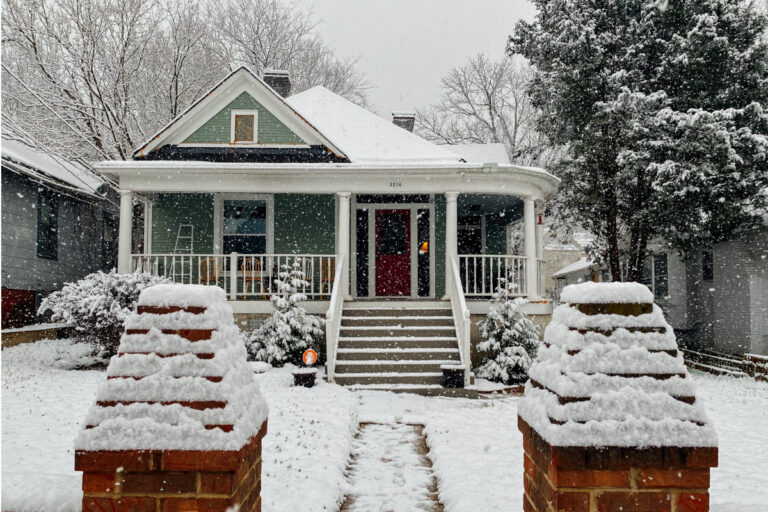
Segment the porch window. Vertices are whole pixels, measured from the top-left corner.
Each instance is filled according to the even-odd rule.
[[[266,201],[232,200],[224,200],[223,205],[223,245],[225,254],[236,252],[242,254],[265,254],[267,246],[267,208]]]

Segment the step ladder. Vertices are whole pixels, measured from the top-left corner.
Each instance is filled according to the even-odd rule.
[[[172,278],[175,283],[192,284],[192,260],[191,256],[185,259],[183,255],[190,255],[193,253],[194,235],[194,225],[190,224],[181,224],[178,228],[173,252],[174,254],[171,272]],[[182,256],[177,257],[177,254]]]

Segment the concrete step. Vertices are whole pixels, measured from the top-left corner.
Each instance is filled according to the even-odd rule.
[[[402,308],[393,307],[389,308],[372,308],[350,307],[344,305],[342,317],[391,317],[395,316],[400,318],[407,317],[440,317],[451,316],[453,311],[448,307],[440,307]]]
[[[447,316],[427,316],[423,317],[409,316],[374,316],[370,317],[360,316],[342,316],[341,327],[348,327],[357,326],[370,327],[381,326],[385,327],[398,326],[427,326],[431,327],[436,326],[454,326],[453,316]]]
[[[398,361],[402,360],[421,361],[428,360],[456,361],[460,360],[459,352],[457,347],[451,348],[425,348],[417,347],[415,348],[341,348],[337,351],[337,364],[343,362],[359,360],[368,361]]]
[[[336,374],[357,373],[442,373],[440,366],[446,364],[456,364],[456,360],[347,360],[343,361],[337,361],[335,368]]]
[[[459,347],[456,337],[413,338],[409,337],[386,337],[384,338],[369,339],[363,338],[347,338],[339,340],[339,349],[352,348],[392,349],[399,348],[437,348],[450,349]]]
[[[348,388],[355,391],[385,391],[397,393],[412,393],[427,396],[438,396],[464,398],[477,398],[477,390],[472,388],[468,389],[444,388],[439,385],[424,385],[402,384],[366,384],[362,385],[352,385]]]
[[[388,373],[383,372],[379,373],[356,373],[336,374],[335,379],[337,384],[344,385],[381,384],[421,384],[440,385],[442,381],[442,373],[424,372],[418,372],[400,373],[390,372]]]
[[[362,326],[346,327],[342,326],[340,330],[340,338],[354,338],[399,337],[420,337],[418,338],[454,336],[456,332],[455,327],[451,326],[433,326],[429,327],[419,326]]]

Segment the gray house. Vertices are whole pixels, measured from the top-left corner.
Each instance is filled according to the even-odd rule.
[[[34,323],[37,307],[42,297],[54,290],[61,288],[65,282],[73,281],[100,269],[107,270],[116,266],[118,211],[114,192],[109,193],[110,188],[104,178],[89,171],[82,165],[69,161],[49,151],[34,148],[20,138],[3,131],[2,140],[2,328],[19,327]]]

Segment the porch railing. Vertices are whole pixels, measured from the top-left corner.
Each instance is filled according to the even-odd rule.
[[[316,254],[232,254],[132,254],[132,271],[140,270],[171,279],[174,283],[214,285],[222,287],[230,296],[230,300],[268,300],[271,295],[277,291],[275,280],[285,265],[293,266],[296,262],[304,272],[308,284],[300,288],[301,292],[313,299],[328,299],[331,295],[336,268],[336,255]]]
[[[335,277],[333,284],[329,308],[326,314],[326,374],[328,382],[334,382],[335,376],[335,361],[338,345],[338,340],[340,331],[344,294],[348,277],[348,273],[346,270],[345,261],[343,256],[339,256],[336,260]]]
[[[528,290],[526,278],[526,272],[528,261],[526,257],[513,255],[458,255],[458,270],[464,292],[467,297],[490,297],[496,290],[502,278],[516,285],[514,295],[525,296]]]
[[[453,256],[449,258],[449,268],[447,272],[448,277],[447,282],[447,294],[450,299],[453,317],[457,335],[460,354],[461,362],[464,367],[464,384],[467,388],[471,383],[470,328],[471,328],[470,311],[467,306],[459,273],[459,262],[457,257]]]

